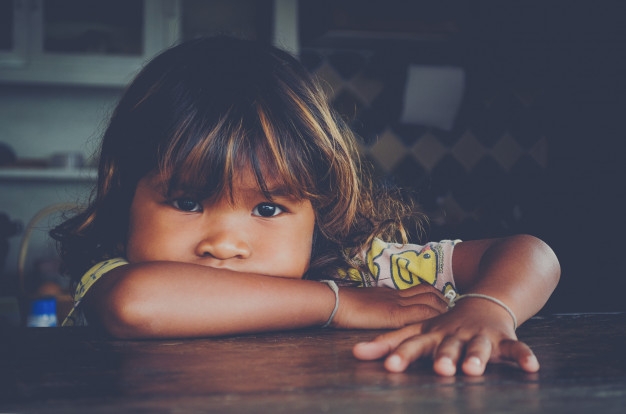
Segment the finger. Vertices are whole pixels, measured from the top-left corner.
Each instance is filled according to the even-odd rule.
[[[398,295],[403,298],[405,303],[420,303],[429,304],[443,311],[447,310],[450,301],[437,289],[429,285],[421,284],[404,290],[398,291]]]
[[[409,338],[400,345],[396,349],[385,361],[384,365],[387,370],[391,372],[402,372],[413,362],[420,358],[432,355],[437,346],[437,341],[434,335],[420,335]]]
[[[438,314],[446,312],[448,309],[448,302],[446,301],[440,296],[434,292],[429,292],[407,299],[403,299],[410,303],[426,305],[436,310],[437,310]]]
[[[405,340],[421,333],[422,325],[420,324],[413,324],[401,329],[392,331],[381,335],[371,341],[358,343],[353,348],[353,354],[357,359],[366,360],[373,360],[381,358],[392,352]]]
[[[469,341],[466,347],[464,360],[462,366],[462,370],[466,375],[475,376],[483,375],[484,371],[492,353],[493,346],[490,340],[485,335],[477,335]]]
[[[403,307],[416,307],[416,313],[427,312],[426,316],[431,317],[436,316],[445,312],[448,310],[448,302],[443,299],[440,293],[430,290],[429,291],[417,294],[406,296],[401,296],[400,303]],[[425,307],[432,308],[429,310],[425,309]],[[422,320],[426,318],[421,318]],[[418,287],[415,287],[416,290]]]
[[[500,358],[506,360],[516,362],[520,367],[522,369],[527,372],[537,372],[540,367],[538,360],[529,346],[523,342],[512,340],[504,340],[499,343]]]
[[[404,297],[407,297],[419,295],[427,293],[432,293],[438,296],[443,300],[445,300],[445,296],[439,290],[435,288],[431,285],[426,283],[422,283],[415,286],[405,289],[398,291],[399,294]]]
[[[460,339],[459,337],[450,335],[444,338],[437,348],[434,357],[433,369],[437,374],[445,376],[451,376],[455,374],[457,365],[465,342]]]
[[[400,327],[425,321],[426,320],[440,315],[445,312],[447,308],[441,309],[438,307],[426,304],[412,304],[414,305],[405,306],[396,311],[398,317],[396,319]]]

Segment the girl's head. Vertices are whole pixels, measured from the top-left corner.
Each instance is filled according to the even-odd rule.
[[[107,257],[125,255],[129,226],[131,204],[140,179],[157,176],[167,197],[183,194],[201,200],[225,197],[233,200],[235,185],[242,172],[249,172],[259,190],[271,201],[271,188],[279,187],[296,199],[310,201],[315,216],[316,236],[312,268],[317,269],[336,261],[347,249],[359,247],[383,221],[377,212],[368,178],[361,169],[353,135],[329,107],[321,90],[301,65],[287,53],[260,43],[224,37],[215,37],[190,41],[169,49],[150,62],[129,86],[113,114],[102,141],[96,197],[86,211],[53,230],[53,236],[62,242],[62,250],[68,270],[75,279],[91,264]]]

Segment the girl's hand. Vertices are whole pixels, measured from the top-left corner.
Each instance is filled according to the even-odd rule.
[[[339,308],[331,324],[334,328],[368,329],[379,329],[398,328],[423,321],[447,312],[447,302],[439,291],[430,285],[424,284],[404,290],[396,290],[382,287],[376,288],[358,288],[340,287],[339,292]]]
[[[497,305],[480,299],[466,298],[449,311],[429,320],[381,335],[370,342],[356,344],[353,351],[356,358],[364,360],[373,360],[387,356],[384,363],[386,369],[392,372],[403,372],[410,363],[425,357],[433,357],[433,368],[436,373],[443,376],[455,375],[458,364],[466,375],[476,376],[483,375],[487,362],[502,362],[507,361],[515,363],[526,372],[536,372],[539,368],[539,363],[530,348],[524,343],[517,340],[510,315]]]

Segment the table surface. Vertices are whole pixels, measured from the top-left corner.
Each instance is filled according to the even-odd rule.
[[[433,413],[496,412],[603,413],[626,413],[626,314],[605,314],[552,315],[533,318],[518,329],[518,336],[533,348],[543,366],[538,374],[528,374],[506,365],[490,365],[483,377],[458,376],[445,378],[434,375],[428,361],[418,362],[403,373],[387,373],[379,361],[363,362],[352,358],[351,349],[356,342],[373,338],[379,331],[306,330],[222,338],[183,340],[120,341],[100,337],[87,328],[31,328],[0,330],[0,412],[93,413],[298,412],[385,413],[420,412]]]

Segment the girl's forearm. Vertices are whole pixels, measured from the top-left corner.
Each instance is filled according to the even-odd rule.
[[[510,307],[520,324],[535,314],[544,306],[557,284],[560,276],[560,267],[557,259],[552,249],[539,239],[526,235],[520,235],[501,239],[461,243],[458,247],[465,245],[470,249],[459,249],[459,260],[465,263],[469,271],[461,272],[460,279],[463,285],[461,289],[461,293],[476,292],[492,296],[500,300]],[[474,303],[483,300],[478,298],[473,298]],[[474,247],[465,243],[475,243]]]
[[[94,318],[112,335],[124,338],[215,336],[242,333],[320,326],[326,322],[333,309],[335,301],[334,293],[326,284],[303,280],[254,275],[175,262],[160,262],[124,266],[114,270],[95,285],[86,300],[89,318]]]

